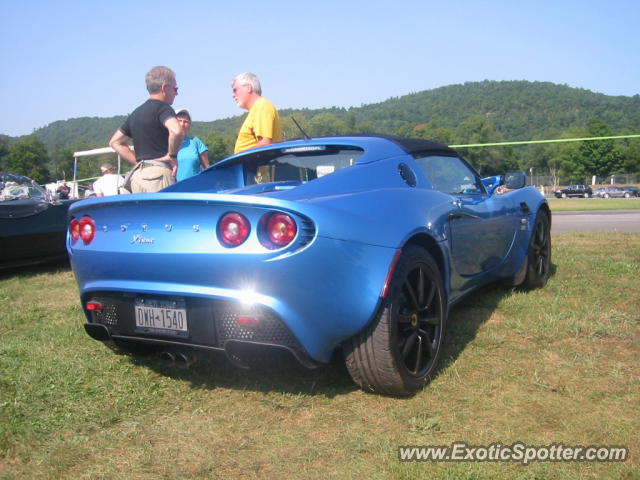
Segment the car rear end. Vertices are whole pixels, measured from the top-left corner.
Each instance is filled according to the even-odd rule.
[[[263,348],[285,348],[307,367],[329,361],[335,348],[365,325],[374,316],[395,248],[347,238],[346,229],[358,230],[358,219],[350,219],[347,213],[340,212],[339,228],[332,221],[333,213],[319,205],[280,199],[276,196],[221,193],[190,193],[166,191],[154,194],[125,195],[86,200],[75,204],[70,211],[68,246],[70,261],[79,286],[82,304],[87,319],[86,330],[94,338],[109,344],[130,345],[141,343],[167,348],[224,350],[231,359],[241,362]]]

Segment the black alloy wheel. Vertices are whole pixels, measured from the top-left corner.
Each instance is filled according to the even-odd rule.
[[[425,374],[431,367],[435,358],[435,353],[439,347],[438,343],[442,326],[439,304],[435,299],[437,287],[430,276],[430,270],[427,265],[418,262],[406,277],[401,288],[401,294],[398,298],[393,308],[398,310],[396,314],[397,340],[398,347],[404,366],[411,375],[419,377]]]
[[[550,275],[551,269],[551,238],[549,218],[545,212],[540,211],[536,217],[535,223],[530,242],[527,261],[527,273],[523,285],[526,288],[539,288],[545,285]]]
[[[383,302],[379,313],[374,322],[345,344],[345,356],[347,367],[354,381],[365,390],[392,395],[410,395],[420,390],[431,378],[436,368],[444,340],[446,315],[446,304],[441,274],[433,258],[421,247],[409,246],[404,251],[396,267],[388,296]]]

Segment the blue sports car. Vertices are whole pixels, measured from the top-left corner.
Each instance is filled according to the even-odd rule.
[[[342,350],[353,380],[366,390],[393,395],[410,395],[422,388],[432,377],[442,350],[448,312],[467,292],[501,279],[528,288],[544,286],[551,266],[550,210],[543,196],[534,187],[525,187],[525,174],[515,173],[484,179],[452,149],[432,141],[381,135],[316,138],[283,142],[229,156],[205,171],[154,194],[123,195],[78,201],[70,209],[68,250],[87,320],[85,328],[89,336],[125,351],[159,350],[165,359],[186,362],[201,349],[223,350],[232,361],[249,366],[273,347],[289,351],[306,367],[328,363],[336,350]]]

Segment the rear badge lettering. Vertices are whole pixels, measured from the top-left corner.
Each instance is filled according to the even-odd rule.
[[[145,237],[142,235],[138,234],[134,234],[131,244],[152,244],[154,243],[154,239]]]

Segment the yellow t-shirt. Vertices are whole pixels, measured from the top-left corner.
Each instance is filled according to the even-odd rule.
[[[240,129],[234,149],[234,154],[257,146],[258,137],[267,138],[271,138],[273,142],[281,142],[283,139],[278,113],[273,104],[263,97],[260,97],[251,107],[248,115]]]

